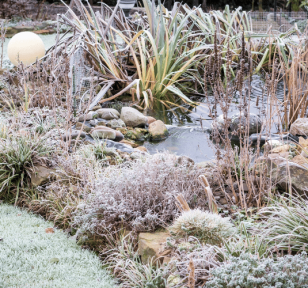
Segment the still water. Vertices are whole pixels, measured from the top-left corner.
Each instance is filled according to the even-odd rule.
[[[166,140],[159,142],[145,142],[144,145],[151,154],[161,151],[170,151],[179,155],[185,155],[191,158],[196,162],[200,162],[213,159],[215,151],[214,150],[212,141],[210,139],[210,134],[209,130],[211,126],[212,120],[209,116],[209,109],[212,109],[211,102],[213,99],[208,98],[206,102],[204,98],[199,98],[199,105],[188,112],[190,113],[180,113],[177,108],[177,117],[170,111],[159,112],[154,115],[157,119],[161,119],[167,125],[170,135]],[[266,97],[262,98],[264,86],[264,81],[259,75],[254,75],[252,79],[251,103],[250,112],[258,115],[262,115],[262,110],[267,101]],[[39,35],[43,41],[47,50],[49,48],[55,43],[56,35],[52,34],[53,35]],[[235,97],[232,102],[229,112],[229,116],[235,115],[238,111],[239,100]],[[10,67],[10,62],[7,56],[7,47],[10,39],[6,39],[4,46],[4,64],[6,67]],[[279,83],[276,95],[278,99],[283,99],[284,91],[283,83]],[[273,133],[277,132],[273,126],[271,132]],[[217,115],[223,113],[218,108]]]

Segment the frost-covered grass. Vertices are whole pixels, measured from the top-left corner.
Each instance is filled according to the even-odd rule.
[[[21,210],[5,204],[0,204],[0,287],[20,287],[24,288],[28,287],[47,288],[68,287],[72,288],[77,287],[95,288],[102,287],[106,288],[113,287],[117,287],[112,279],[103,268],[98,257],[91,252],[86,250],[82,250],[74,241],[70,239],[60,230],[54,229],[54,233],[46,233],[45,229],[53,226],[52,223],[45,221],[41,218]]]
[[[222,243],[223,239],[227,238],[235,232],[234,225],[231,223],[229,218],[222,218],[220,215],[207,212],[208,211],[202,211],[198,209],[193,210],[185,211],[174,221],[173,225],[169,228],[170,232],[174,233],[175,235],[183,237],[188,236],[193,236],[208,244],[214,244],[216,245]]]

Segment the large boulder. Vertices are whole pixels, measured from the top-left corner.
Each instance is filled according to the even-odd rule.
[[[157,140],[155,141],[166,139],[169,133],[168,132],[167,128],[164,123],[160,120],[157,120],[149,125],[149,130],[150,136],[152,140]]]
[[[141,257],[141,259],[144,264],[149,263],[149,262],[154,256],[154,260],[158,258],[159,258],[160,254],[163,250],[163,247],[166,242],[168,237],[170,237],[170,234],[166,232],[155,232],[153,233],[140,233],[138,237],[138,253]]]
[[[296,121],[291,124],[290,129],[290,133],[294,135],[299,135],[308,136],[308,118],[298,118]]]
[[[121,111],[121,118],[127,126],[134,127],[140,126],[144,126],[148,124],[148,118],[142,114],[142,113],[135,109],[131,107],[123,107]]]
[[[32,186],[35,187],[40,186],[44,184],[49,181],[53,174],[56,170],[52,168],[50,168],[40,165],[33,167],[33,170],[30,175],[31,181]]]
[[[118,119],[120,118],[120,114],[116,109],[110,108],[102,108],[97,110],[96,111],[100,118],[107,120]]]

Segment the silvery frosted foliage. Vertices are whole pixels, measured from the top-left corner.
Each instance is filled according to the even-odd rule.
[[[215,245],[220,244],[223,240],[227,238],[235,232],[234,225],[230,221],[228,217],[224,218],[217,214],[212,213],[198,209],[194,209],[189,211],[185,211],[175,220],[173,224],[169,229],[172,233],[178,236],[184,236],[188,235],[193,236],[201,240],[202,242]]]
[[[230,261],[215,269],[211,270],[212,278],[211,280],[207,282],[206,287],[215,288],[249,288],[278,288],[301,288],[308,287],[308,261],[306,252],[299,255],[293,256],[289,255],[280,257],[275,261],[271,258],[266,258],[258,261],[258,257],[250,254],[243,254],[239,257],[231,257]]]
[[[96,182],[90,194],[84,196],[85,200],[83,204],[79,205],[77,214],[74,221],[74,225],[79,228],[79,233],[94,233],[103,234],[106,230],[111,231],[120,228],[126,228],[135,231],[150,231],[172,221],[178,214],[175,197],[181,192],[191,208],[200,207],[205,207],[207,202],[204,191],[197,178],[205,171],[194,166],[184,165],[178,164],[176,156],[168,153],[160,153],[144,159],[140,159],[128,165],[116,166],[107,167]]]

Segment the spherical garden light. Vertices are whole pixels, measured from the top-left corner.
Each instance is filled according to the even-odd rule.
[[[8,56],[11,62],[17,67],[19,61],[26,65],[29,65],[33,63],[38,59],[45,55],[45,49],[44,44],[42,40],[39,36],[34,33],[30,32],[21,32],[12,37],[8,45],[7,52],[8,50]]]
[[[134,6],[136,2],[136,0],[120,0],[119,6],[121,7],[124,12],[126,17],[129,17],[129,13],[130,11]]]

